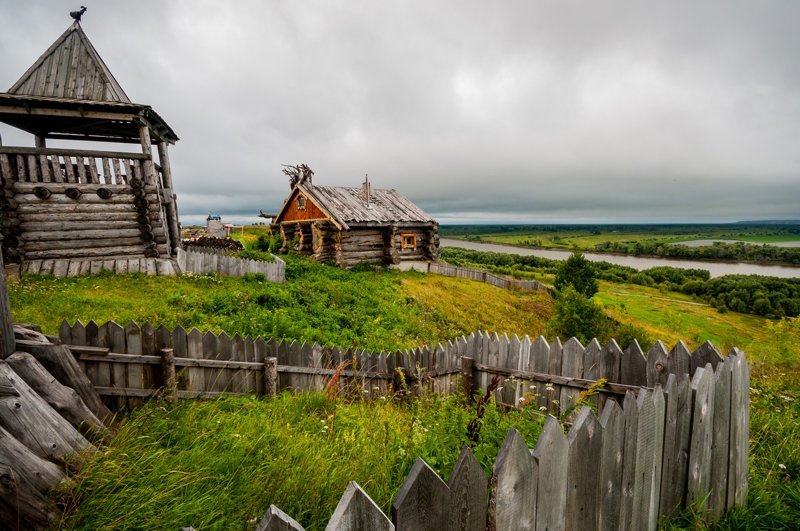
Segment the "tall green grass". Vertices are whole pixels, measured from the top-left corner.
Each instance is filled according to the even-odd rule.
[[[81,470],[73,489],[61,494],[69,512],[61,527],[68,529],[177,529],[186,525],[201,529],[252,529],[271,503],[276,505],[310,529],[323,529],[350,480],[355,480],[388,514],[393,498],[419,456],[445,478],[450,474],[463,444],[467,444],[466,427],[475,414],[458,396],[443,398],[430,394],[404,404],[389,397],[371,402],[331,400],[323,393],[283,394],[273,399],[223,398],[211,401],[184,400],[171,407],[154,400],[128,417],[108,446]],[[510,426],[518,429],[532,448],[542,426],[542,417],[533,410],[503,413],[490,403],[482,421],[481,440],[473,449],[487,475]]]

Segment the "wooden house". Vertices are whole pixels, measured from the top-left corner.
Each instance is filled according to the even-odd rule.
[[[114,264],[113,260],[133,263],[136,259],[171,258],[180,244],[180,231],[167,146],[179,140],[172,129],[150,106],[131,102],[76,21],[49,47],[8,91],[0,94],[0,121],[32,134],[35,139],[35,147],[0,146],[0,229],[3,255],[11,262],[43,261],[54,275],[67,266],[73,274],[88,265],[77,263],[82,259]],[[107,142],[136,145],[137,149],[121,151],[53,148],[46,145],[52,139],[80,142]]]
[[[331,261],[344,268],[358,263],[395,264],[408,260],[433,260],[437,258],[439,245],[438,224],[434,219],[396,190],[372,189],[366,178],[361,187],[316,186],[312,182],[312,173],[306,166],[299,166],[293,179],[291,193],[273,222],[273,230],[279,230],[284,242],[282,252],[291,249],[320,261]]]

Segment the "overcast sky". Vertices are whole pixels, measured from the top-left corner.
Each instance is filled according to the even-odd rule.
[[[157,110],[182,139],[170,151],[181,216],[214,211],[235,218],[278,209],[288,191],[288,180],[281,172],[281,163],[308,163],[315,172],[315,184],[357,186],[368,172],[374,187],[398,189],[443,223],[462,221],[566,222],[773,219],[800,218],[800,1],[745,2],[485,1],[202,1],[194,0],[85,2],[89,3],[82,27],[130,98]],[[71,22],[68,14],[80,1],[0,0],[0,90],[8,89]],[[0,124],[4,145],[32,145],[33,138]]]

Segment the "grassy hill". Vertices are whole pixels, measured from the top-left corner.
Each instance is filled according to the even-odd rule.
[[[262,486],[296,471],[300,479],[277,499],[307,523],[327,510],[338,493],[325,497],[332,482],[358,476],[361,464],[357,455],[340,456],[356,437],[378,444],[369,437],[401,429],[393,424],[357,426],[357,418],[394,419],[402,426],[422,426],[436,435],[412,449],[438,462],[437,471],[446,475],[457,450],[467,412],[453,413],[453,404],[417,404],[394,410],[335,409],[334,415],[350,419],[350,428],[328,443],[299,419],[306,413],[320,426],[332,412],[310,396],[307,401],[285,401],[274,407],[249,399],[179,405],[167,411],[155,403],[128,420],[110,447],[84,471],[75,489],[63,495],[70,507],[82,502],[66,527],[119,526],[127,511],[141,507],[153,526],[199,525],[218,521],[234,507],[240,507],[228,522],[235,527],[250,525],[265,501]],[[516,293],[461,279],[365,268],[346,271],[288,256],[287,283],[270,284],[253,277],[240,279],[209,276],[162,277],[101,275],[69,279],[29,276],[9,284],[15,321],[40,323],[48,333],[56,333],[62,319],[145,321],[222,331],[387,350],[446,340],[479,328],[512,334],[543,335],[554,304],[546,293]],[[619,321],[633,324],[670,344],[682,338],[692,348],[709,339],[724,352],[735,345],[747,352],[753,373],[751,384],[751,488],[748,508],[731,513],[722,524],[722,528],[791,529],[800,515],[800,319],[778,321],[733,312],[723,313],[689,296],[637,285],[601,282],[598,298],[607,314]],[[398,485],[388,484],[396,478],[381,468],[379,484],[371,485],[385,505]],[[286,432],[263,440],[262,417]],[[694,528],[701,524],[689,514],[670,525]],[[450,442],[446,453],[433,452],[438,437]],[[181,515],[201,515],[205,513],[217,516],[178,522]],[[275,462],[269,455],[291,455],[286,463]],[[452,425],[441,425],[422,419],[452,419]],[[406,461],[385,461],[386,467],[405,467]],[[274,449],[273,454],[252,454],[256,447]],[[254,498],[253,482],[241,478],[255,478],[261,498]],[[314,512],[303,513],[307,499],[313,500]],[[115,509],[120,494],[131,502]],[[345,459],[341,468],[329,468]],[[208,462],[207,455],[221,456]]]
[[[493,331],[534,335],[543,333],[554,304],[545,292],[521,293],[502,291],[482,283],[442,277],[434,277],[412,272],[361,270],[348,271],[290,256],[287,260],[287,282],[282,284],[265,282],[256,277],[224,278],[211,276],[155,277],[138,274],[120,276],[111,274],[71,278],[28,276],[22,281],[11,281],[9,287],[14,321],[40,324],[46,333],[57,334],[61,320],[136,322],[150,321],[172,327],[177,325],[233,334],[273,337],[279,339],[314,341],[340,346],[382,350],[392,350],[433,343],[470,333],[480,328]]]

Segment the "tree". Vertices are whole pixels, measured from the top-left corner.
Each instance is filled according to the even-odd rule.
[[[560,291],[568,286],[572,286],[579,293],[587,297],[592,297],[597,293],[598,287],[595,275],[595,268],[581,253],[575,252],[560,266],[557,272],[554,285],[556,289]]]
[[[573,286],[569,285],[559,291],[556,298],[555,313],[549,324],[549,333],[565,338],[574,337],[585,343],[595,337],[604,338],[609,335],[610,322],[603,312],[600,306],[591,299],[579,293]]]

